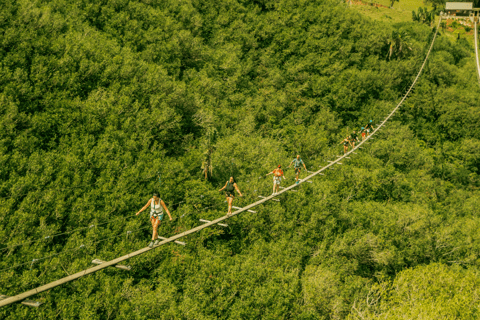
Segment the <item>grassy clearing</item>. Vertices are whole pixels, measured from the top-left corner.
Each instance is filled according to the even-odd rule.
[[[354,4],[351,8],[375,20],[389,22],[394,23],[410,21],[412,20],[412,16],[411,12],[403,12],[393,9],[388,8],[376,7],[366,5],[362,5]]]
[[[355,2],[351,7],[351,8],[360,12],[364,15],[369,17],[375,20],[384,21],[393,23],[404,22],[412,21],[412,11],[415,10],[415,11],[420,7],[425,7],[425,5],[422,0],[400,0],[400,2],[395,2],[393,8],[389,8],[391,2],[387,0],[382,0],[366,1],[364,0],[363,4],[359,2]],[[375,4],[380,6],[375,6],[369,5],[370,3],[375,5]],[[426,6],[430,10],[432,6]]]

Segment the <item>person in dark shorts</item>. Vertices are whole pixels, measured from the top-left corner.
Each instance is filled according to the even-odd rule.
[[[296,176],[295,178],[297,185],[299,183],[298,178],[299,180],[299,175],[301,171],[302,164],[306,172],[307,170],[307,169],[304,163],[300,157],[300,155],[297,155],[295,159],[292,160],[288,167],[290,168],[293,162]]]
[[[225,189],[225,195],[227,200],[228,206],[228,210],[227,214],[230,215],[233,213],[231,211],[232,209],[233,200],[235,196],[235,191],[237,191],[241,197],[242,195],[233,177],[230,177],[230,178],[226,183],[224,187],[219,190],[220,192]]]
[[[351,141],[352,148],[355,148],[355,142],[359,142],[358,136],[355,130],[354,130],[352,134],[350,135],[351,139],[350,141]]]
[[[348,147],[349,143],[351,146],[350,137],[346,137],[340,144],[343,144],[344,148],[344,153],[345,155],[348,151]]]
[[[153,229],[152,240],[148,246],[151,247],[159,243],[157,229],[163,219],[164,214],[164,210],[166,211],[171,221],[172,217],[170,213],[163,200],[160,199],[158,193],[154,193],[152,198],[148,201],[146,205],[135,214],[138,215],[150,206],[150,220],[152,224]]]

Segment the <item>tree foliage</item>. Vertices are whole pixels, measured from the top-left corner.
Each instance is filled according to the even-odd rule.
[[[234,205],[242,207],[271,192],[271,180],[262,177],[280,163],[285,166],[299,153],[310,171],[341,154],[340,139],[373,119],[375,124],[395,106],[418,71],[433,34],[428,25],[411,22],[392,25],[372,21],[338,3],[282,0],[237,1],[185,0],[180,1],[4,0],[0,16],[0,284],[3,295],[17,294],[92,266],[92,259],[109,260],[146,246],[151,232],[147,213],[133,217],[157,189],[174,216],[174,222],[163,221],[158,232],[168,237],[199,225],[199,219],[212,220],[226,214],[225,198],[217,191],[232,174],[245,197],[235,199]],[[213,227],[186,238],[187,247],[170,244],[126,261],[133,267],[129,273],[113,267],[33,297],[46,303],[36,310],[17,304],[0,309],[0,319],[52,319],[177,319],[336,319],[365,316],[430,315],[438,307],[446,317],[455,314],[475,318],[480,246],[478,211],[480,151],[478,90],[472,46],[467,40],[452,41],[440,35],[419,82],[395,118],[379,133],[378,138],[341,166],[271,203],[258,207],[255,214],[247,213],[228,219],[228,228]],[[286,184],[293,183],[294,172],[286,170]],[[199,167],[206,160],[209,176]],[[424,298],[425,304],[406,307]],[[435,292],[441,292],[441,299],[434,301]]]

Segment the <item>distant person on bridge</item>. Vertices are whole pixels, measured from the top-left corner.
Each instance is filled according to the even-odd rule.
[[[351,146],[350,137],[346,137],[340,144],[343,144],[344,148],[344,153],[345,155],[348,151],[348,147],[349,143]]]
[[[266,175],[274,174],[273,181],[273,190],[272,195],[273,195],[279,192],[279,187],[281,183],[282,178],[285,179],[285,177],[280,165],[278,165],[278,167],[271,172]]]
[[[227,181],[224,187],[219,190],[220,193],[223,190],[225,190],[225,193],[228,204],[228,210],[227,215],[231,215],[233,213],[231,212],[232,208],[233,201],[235,194],[235,189],[239,194],[241,197],[242,195],[233,177],[230,177],[229,181]]]
[[[152,240],[148,246],[151,247],[159,243],[157,229],[163,219],[164,213],[163,209],[166,211],[171,222],[172,218],[170,213],[163,200],[160,199],[158,193],[154,193],[152,198],[148,201],[146,205],[135,214],[138,215],[150,206],[150,220],[152,224],[153,229]]]
[[[367,137],[369,136],[370,132],[373,132],[373,122],[374,121],[370,120],[365,127],[365,129],[367,132]]]
[[[292,160],[288,167],[290,168],[293,162],[296,176],[295,178],[297,185],[299,183],[298,178],[299,180],[299,175],[301,171],[302,164],[306,172],[307,170],[307,169],[304,163],[300,157],[300,155],[297,155],[295,159]]]
[[[352,148],[355,148],[355,142],[359,142],[358,136],[355,130],[354,130],[350,137],[351,137],[351,142]]]
[[[366,131],[364,127],[361,127],[361,131],[360,132],[362,137],[362,141],[365,139],[366,135]]]

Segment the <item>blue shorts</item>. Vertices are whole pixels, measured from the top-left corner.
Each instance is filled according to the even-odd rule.
[[[162,214],[151,213],[150,215],[150,219],[156,219],[160,221],[162,221],[164,216],[163,212]]]

